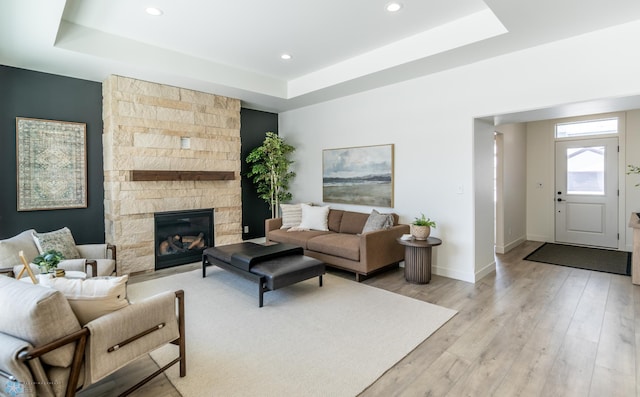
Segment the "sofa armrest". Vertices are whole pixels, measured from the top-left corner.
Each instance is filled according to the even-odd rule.
[[[0,346],[3,346],[0,350],[0,384],[3,385],[7,382],[19,382],[28,384],[32,384],[33,378],[29,369],[23,361],[18,359],[18,354],[33,347],[27,342],[7,334],[0,333]],[[35,396],[35,391],[29,395]]]
[[[184,317],[182,312],[176,317],[176,295],[183,292],[177,292],[164,292],[130,305],[124,308],[98,318],[84,325],[90,330],[87,346],[85,373],[85,384],[92,384],[96,382],[140,357],[166,344],[183,338],[179,324],[179,319]]]
[[[367,263],[367,271],[375,270],[393,263],[402,261],[404,258],[404,247],[397,242],[396,239],[409,232],[409,225],[401,225],[394,226],[389,229],[375,231],[362,234],[360,241],[360,263]]]
[[[87,328],[82,329],[38,347],[25,350],[21,350],[18,354],[18,359],[22,362],[28,363],[33,380],[36,387],[35,394],[37,396],[53,397],[61,394],[60,388],[64,387],[66,390],[64,396],[74,396],[78,385],[78,382],[82,367],[88,332]],[[74,345],[73,359],[69,368],[68,380],[66,384],[55,384],[50,381],[44,368],[39,358],[44,355],[55,350],[71,344]],[[57,391],[52,390],[54,385]]]
[[[93,259],[110,259],[109,254],[107,250],[107,244],[84,244],[82,245],[78,245],[76,246],[82,258]]]
[[[276,218],[266,219],[265,222],[265,232],[266,244],[270,243],[269,236],[269,232],[275,230],[280,229],[282,225],[282,218],[280,217],[281,218]]]

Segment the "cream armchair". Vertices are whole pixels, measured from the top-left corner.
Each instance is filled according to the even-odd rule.
[[[104,276],[108,276],[117,274],[116,247],[108,244],[89,244],[85,245],[75,245],[82,259],[67,259],[60,262],[59,268],[71,271],[81,271],[87,273],[87,277]],[[23,266],[19,257],[19,252],[23,251],[26,259],[30,263],[35,257],[39,255],[39,251],[33,236],[35,229],[29,229],[13,237],[4,240],[0,240],[0,269],[13,269],[13,273],[17,275]],[[31,266],[35,274],[39,272],[38,267],[32,264]]]
[[[153,350],[170,343],[177,345],[177,357],[166,365],[126,391],[122,395],[129,394],[174,364],[180,363],[180,376],[186,376],[184,313],[184,291],[162,293],[97,318],[81,327],[68,301],[60,291],[42,286],[22,282],[0,275],[0,340],[0,394],[27,396],[71,396]]]

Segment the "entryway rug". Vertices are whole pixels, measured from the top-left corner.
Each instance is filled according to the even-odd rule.
[[[187,360],[187,377],[179,378],[177,365],[166,373],[182,396],[356,396],[455,315],[455,311],[328,274],[324,278],[324,285],[320,289],[317,278],[264,294],[264,308],[258,308],[257,285],[238,276],[215,267],[208,267],[206,278],[202,278],[200,270],[128,285],[129,299],[135,301],[162,291],[183,289],[185,293]],[[175,356],[175,346],[168,345],[152,353],[152,358],[162,366]]]
[[[550,243],[546,243],[523,259],[526,260],[571,267],[604,272],[623,275],[631,275],[631,253],[629,252],[558,244]]]

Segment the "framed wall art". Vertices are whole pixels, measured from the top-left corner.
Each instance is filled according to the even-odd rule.
[[[17,211],[24,211],[79,208],[87,208],[87,202],[86,124],[82,123],[35,119],[17,117],[16,122],[17,180]]]
[[[369,146],[323,150],[323,201],[327,202],[366,205],[382,207],[393,207],[393,179],[394,147],[393,143],[385,145]]]

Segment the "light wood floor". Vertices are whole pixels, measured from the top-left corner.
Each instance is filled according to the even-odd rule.
[[[458,314],[363,392],[361,396],[623,396],[640,396],[636,380],[640,372],[640,296],[640,286],[633,286],[629,277],[525,261],[521,259],[541,244],[534,242],[526,242],[506,255],[497,255],[497,271],[474,284],[437,276],[427,285],[414,285],[405,282],[402,268],[365,280],[366,284],[457,310]],[[153,371],[154,363],[145,358],[101,386],[103,391],[90,390],[81,396],[113,396],[113,387],[124,388],[142,377],[141,373]],[[135,396],[180,396],[163,376],[137,392]],[[162,276],[160,272],[152,276],[140,276],[137,280]]]

